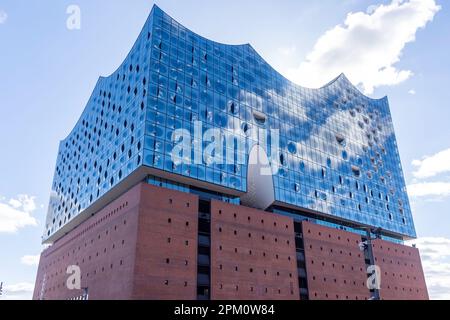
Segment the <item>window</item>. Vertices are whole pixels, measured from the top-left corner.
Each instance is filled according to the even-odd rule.
[[[294,154],[297,152],[297,148],[295,143],[293,142],[289,142],[288,145],[288,149],[289,153]]]
[[[359,167],[357,166],[352,165],[351,169],[352,169],[353,174],[357,177],[360,177],[361,173],[361,171]],[[357,189],[359,189],[359,184],[356,185]]]
[[[345,144],[345,137],[341,134],[336,134],[335,136],[336,140],[341,146],[345,146],[346,142]]]
[[[281,153],[279,157],[280,161],[280,163],[283,167],[284,166],[287,164],[286,159],[286,155],[285,157],[284,153]]]
[[[257,123],[261,125],[265,124],[266,120],[266,115],[262,113],[257,111],[253,111],[253,116]]]
[[[346,160],[348,159],[348,155],[347,151],[343,150],[345,151],[342,151],[342,157],[345,161]]]

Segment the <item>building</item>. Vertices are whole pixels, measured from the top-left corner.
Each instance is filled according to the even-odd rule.
[[[342,74],[320,89],[309,89],[298,86],[285,79],[260,57],[250,45],[225,45],[208,40],[184,28],[155,5],[134,46],[120,67],[110,76],[100,78],[86,107],[71,133],[60,144],[43,240],[49,246],[41,255],[34,295],[34,299],[74,299],[87,296],[91,299],[367,299],[378,292],[382,299],[428,299],[418,249],[401,244],[416,236],[407,195],[387,98],[375,100],[364,96]],[[380,268],[381,290],[368,289],[367,267],[374,264]],[[70,291],[66,284],[68,266],[79,266],[81,287]],[[365,240],[367,249],[359,249]]]

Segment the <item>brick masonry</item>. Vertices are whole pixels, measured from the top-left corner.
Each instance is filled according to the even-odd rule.
[[[140,183],[127,192],[44,251],[41,255],[33,298],[38,299],[72,299],[81,295],[83,290],[67,290],[66,283],[68,276],[65,271],[69,265],[78,265],[81,270],[81,287],[89,289],[89,299],[196,299],[196,257],[198,200],[196,196]]]
[[[340,230],[330,228],[304,221],[302,224],[304,243],[309,294],[310,300],[363,300],[369,298],[369,292],[366,283],[366,268],[363,254],[359,249],[358,244],[362,241],[359,235]]]
[[[299,299],[299,293],[297,273],[295,243],[293,222],[290,218],[250,208],[217,201],[213,201],[211,207],[211,227],[212,231],[211,244],[212,251],[211,259],[212,263],[211,278],[212,282],[211,295],[212,299]]]
[[[38,270],[33,299],[73,299],[82,295],[82,290],[68,290],[66,286],[68,265],[78,265],[81,271],[81,288],[88,288],[89,299],[197,299],[197,287],[198,196],[141,183],[135,186],[42,252]],[[211,204],[211,238],[210,291],[212,299],[299,299],[299,288],[294,223],[292,218],[251,208],[213,200]],[[370,295],[366,285],[366,266],[363,253],[357,247],[362,238],[356,234],[303,221],[301,227],[305,257],[309,299],[368,299]],[[419,253],[417,249],[376,239],[373,246],[376,263],[381,269],[381,299],[428,299]]]
[[[394,299],[399,300],[428,300],[429,298],[427,290],[418,248],[411,247],[380,240],[376,240],[373,244],[373,248],[375,260],[375,264],[379,266],[381,270],[381,287],[380,294],[382,299],[390,300]]]
[[[136,262],[133,283],[133,299],[197,299],[197,246],[198,212],[198,196],[143,184],[143,195],[141,201],[138,231],[138,239],[136,247]]]

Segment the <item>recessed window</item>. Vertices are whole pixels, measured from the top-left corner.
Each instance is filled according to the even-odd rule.
[[[354,166],[354,164],[351,168],[353,173],[356,177],[360,177],[361,173],[361,171],[359,167],[358,166]],[[359,185],[357,187],[359,190]]]
[[[348,159],[348,155],[347,151],[343,150],[345,151],[342,151],[342,157],[345,161],[346,160]]]
[[[297,148],[295,143],[293,142],[289,142],[288,145],[288,150],[291,154],[295,154],[297,152]]]
[[[300,163],[300,169],[303,173],[305,170],[305,164],[302,160]]]
[[[345,137],[341,134],[336,134],[335,136],[336,140],[341,146],[345,146],[346,142],[345,144]]]
[[[247,135],[250,133],[251,125],[247,124],[249,123],[244,122],[243,124],[242,122],[241,128],[243,132]]]
[[[253,116],[256,122],[261,125],[265,124],[266,120],[266,115],[258,111],[253,111]]]
[[[287,162],[285,154],[281,153],[279,157],[280,161],[280,164],[284,166],[285,166]]]

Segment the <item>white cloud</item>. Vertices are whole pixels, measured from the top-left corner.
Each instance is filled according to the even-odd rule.
[[[414,89],[410,89],[408,92],[409,94],[414,95],[416,94],[416,91]]]
[[[11,199],[7,202],[3,199],[0,200],[0,232],[13,233],[18,231],[18,229],[28,226],[37,226],[37,220],[30,214],[36,209],[35,198],[27,195],[20,195],[15,199]]]
[[[3,284],[3,294],[0,299],[11,300],[28,300],[32,299],[33,292],[34,288],[34,283],[22,282],[21,283],[13,284]]]
[[[407,186],[408,194],[412,197],[423,197],[427,196],[427,197],[431,196],[442,197],[450,196],[450,182],[424,182],[422,183],[418,183],[412,184]]]
[[[4,24],[6,21],[8,17],[7,13],[5,11],[1,10],[0,11],[0,24]]]
[[[415,40],[415,36],[418,29],[425,27],[427,23],[431,21],[440,8],[433,0],[394,0],[388,5],[370,6],[367,12],[348,13],[344,24],[338,25],[324,33],[317,41],[312,51],[307,55],[306,59],[299,67],[287,70],[287,75],[291,80],[304,86],[313,87],[321,86],[343,72],[354,84],[362,87],[365,93],[369,94],[373,92],[374,88],[383,85],[395,85],[411,77],[413,71],[407,70],[399,70],[395,65],[400,59],[403,50],[406,44]]]
[[[444,150],[433,155],[424,157],[422,160],[414,160],[412,163],[413,166],[417,167],[413,174],[416,178],[427,178],[432,177],[438,174],[443,173],[450,172],[450,148],[445,150]]]
[[[425,237],[408,242],[411,243],[415,243],[420,251],[421,258],[427,284],[429,294],[431,299],[450,299],[450,239],[439,237]]]
[[[37,266],[39,263],[40,255],[26,255],[21,258],[21,263],[25,264],[26,265],[33,266]]]

